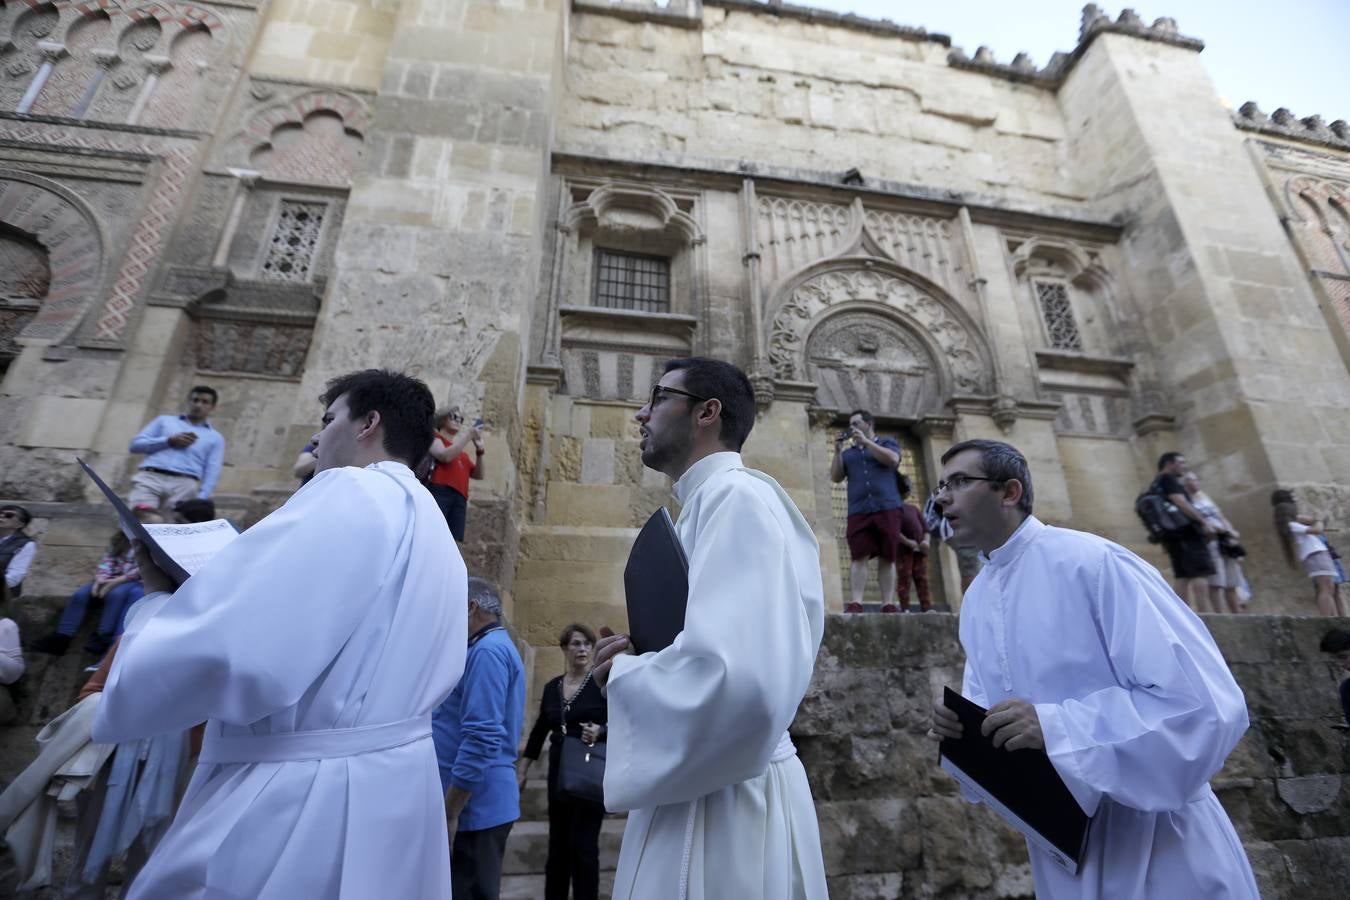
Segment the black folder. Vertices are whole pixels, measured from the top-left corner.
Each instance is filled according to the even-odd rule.
[[[636,653],[659,651],[670,645],[684,628],[688,591],[688,562],[668,510],[662,506],[648,520],[634,542],[625,570],[624,577],[630,640]]]
[[[116,493],[81,459],[77,457],[77,462],[105,495],[116,511],[122,531],[130,540],[139,541],[146,547],[156,565],[174,582],[175,586],[180,586],[189,579],[189,574],[146,530],[144,526]]]
[[[1077,874],[1086,847],[1091,819],[1083,811],[1056,771],[1045,751],[1028,749],[1010,751],[994,747],[991,739],[979,731],[988,711],[949,688],[944,687],[944,704],[959,715],[964,732],[959,739],[944,738],[940,744],[939,765],[1026,836],[1028,840],[1049,854],[1056,863],[1071,873]]]

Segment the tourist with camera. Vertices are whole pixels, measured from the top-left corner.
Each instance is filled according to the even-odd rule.
[[[883,612],[898,613],[900,608],[894,603],[896,584],[896,559],[901,538],[902,502],[896,477],[901,455],[899,444],[892,438],[875,436],[874,419],[869,411],[859,408],[850,414],[848,429],[836,435],[830,476],[833,483],[848,481],[848,514],[846,536],[851,558],[850,571],[851,600],[845,607],[845,613],[861,613],[869,559],[878,558],[878,575]]]

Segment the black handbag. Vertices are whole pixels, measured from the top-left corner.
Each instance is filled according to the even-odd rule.
[[[561,716],[562,720],[563,740],[559,763],[558,788],[562,793],[579,800],[589,801],[604,806],[603,786],[606,757],[606,747],[604,743],[587,744],[581,737],[566,735],[566,714],[571,704],[564,695]],[[578,696],[590,677],[589,672],[574,696]]]

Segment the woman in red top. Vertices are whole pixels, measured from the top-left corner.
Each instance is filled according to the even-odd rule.
[[[457,542],[463,542],[470,479],[481,480],[484,476],[484,448],[481,423],[464,428],[464,418],[458,406],[437,411],[435,422],[436,432],[429,453],[435,462],[428,487],[445,517],[451,532]],[[471,456],[466,451],[471,442],[475,453]]]

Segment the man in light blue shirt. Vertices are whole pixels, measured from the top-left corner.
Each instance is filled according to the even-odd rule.
[[[440,769],[451,852],[452,900],[495,900],[499,895],[505,841],[520,811],[515,765],[523,718],[525,696],[523,663],[502,621],[501,601],[494,587],[484,579],[468,578],[468,650],[463,678],[433,715],[433,737]]]
[[[223,462],[224,438],[207,420],[217,403],[217,392],[210,387],[196,386],[190,391],[187,411],[183,415],[159,415],[135,436],[129,446],[129,452],[146,455],[133,479],[128,499],[129,505],[145,504],[167,512],[182,500],[210,498],[219,479]]]

